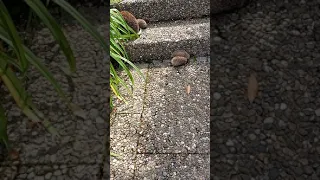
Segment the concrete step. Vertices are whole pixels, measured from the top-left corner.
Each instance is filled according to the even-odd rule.
[[[124,0],[116,6],[114,6],[121,10],[126,10],[134,14],[137,18],[141,18],[147,20],[151,22],[173,20],[191,18],[198,18],[210,15],[210,1],[208,0],[151,0]]]
[[[140,38],[137,39],[126,44],[126,49],[129,54],[130,58],[133,62],[140,61],[147,62],[153,60],[160,60],[169,59],[172,52],[178,49],[182,49],[187,51],[190,55],[203,56],[208,56],[210,52],[210,18],[200,18],[202,19],[181,20],[166,22],[160,22],[152,24],[149,24],[148,29],[142,30]]]

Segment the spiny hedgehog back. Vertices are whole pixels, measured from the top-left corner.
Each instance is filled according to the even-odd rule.
[[[137,20],[134,15],[133,16],[130,12],[126,11],[120,11],[120,12],[127,23],[135,32],[139,32],[140,28],[139,29],[139,25],[137,21]]]

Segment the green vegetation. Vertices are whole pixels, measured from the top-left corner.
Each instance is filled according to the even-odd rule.
[[[30,50],[19,33],[15,24],[5,4],[0,0],[0,84],[4,85],[16,103],[24,114],[33,122],[42,125],[54,136],[59,136],[58,132],[50,123],[49,119],[42,114],[33,103],[30,95],[26,90],[24,86],[25,80],[27,76],[27,70],[33,66],[50,82],[60,96],[65,102],[73,113],[79,115],[80,108],[73,104],[62,89],[60,85],[46,66],[42,63],[41,59]],[[40,0],[25,0],[26,5],[30,8],[30,15],[28,21],[30,24],[30,18],[37,18],[49,29],[65,56],[68,62],[68,67],[60,67],[63,72],[69,77],[76,72],[76,62],[71,48],[60,26],[49,12],[48,7],[49,1],[67,12],[80,23],[87,32],[88,32],[98,41],[105,52],[110,52],[110,56],[119,66],[119,70],[123,70],[128,76],[131,84],[125,82],[117,73],[113,64],[110,61],[110,86],[112,91],[119,99],[124,100],[119,90],[119,86],[124,86],[130,93],[133,89],[128,87],[134,84],[134,80],[127,65],[131,66],[143,76],[139,69],[130,61],[123,44],[127,41],[138,38],[140,36],[131,29],[124,20],[118,10],[114,9],[110,9],[110,48],[103,37],[97,31],[76,9],[64,0],[48,0],[44,3]],[[6,110],[1,102],[0,107],[0,143],[4,144],[10,152],[11,149],[7,132],[7,123]],[[110,101],[111,108],[113,106],[112,99]],[[111,153],[112,156],[118,156],[118,155]]]
[[[110,5],[116,4],[121,2],[123,0],[110,0]]]
[[[128,64],[136,70],[143,78],[143,74],[140,71],[129,59],[128,55],[125,50],[124,46],[124,42],[138,38],[139,36],[125,21],[120,13],[117,9],[110,9],[110,57],[117,62],[120,66],[121,70],[123,70],[129,78],[133,86],[134,80],[132,75],[127,65]],[[126,102],[119,90],[119,85],[122,85],[132,95],[132,88],[129,88],[129,86],[118,74],[111,61],[110,66],[110,85],[111,89],[115,95],[122,101]],[[110,106],[113,107],[112,100]]]

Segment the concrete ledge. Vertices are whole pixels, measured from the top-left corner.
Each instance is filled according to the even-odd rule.
[[[159,21],[172,20],[190,18],[197,18],[210,15],[210,0],[186,0],[188,1],[182,0],[125,0],[116,6],[122,10],[126,10],[132,12],[137,18],[141,18],[150,21]]]
[[[208,56],[210,52],[210,21],[208,17],[204,19],[196,19],[185,21],[178,21],[162,23],[151,24],[147,29],[142,31],[140,38],[127,44],[126,48],[132,61],[143,61],[158,60],[169,59],[172,52],[178,49],[184,49],[192,55],[201,56]]]

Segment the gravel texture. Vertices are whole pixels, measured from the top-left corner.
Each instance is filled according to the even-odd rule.
[[[209,153],[209,97],[209,62],[191,62],[194,60],[191,57],[189,65],[177,68],[173,67],[168,67],[167,63],[156,63],[149,74],[144,111],[142,115],[142,121],[144,125],[142,136],[139,141],[139,145],[138,152],[143,153]],[[186,91],[186,87],[190,85],[190,95]]]
[[[86,166],[94,166],[95,173],[100,173],[100,167],[103,163],[106,150],[106,136],[108,133],[108,104],[107,100],[108,96],[108,67],[104,59],[105,55],[102,52],[97,42],[93,40],[77,25],[65,26],[66,33],[74,51],[77,64],[78,71],[72,79],[73,83],[68,82],[66,78],[58,67],[66,65],[66,60],[59,50],[47,28],[38,32],[33,40],[32,50],[41,57],[43,58],[43,62],[53,74],[69,97],[71,97],[73,102],[83,109],[82,117],[72,115],[68,110],[65,103],[60,99],[50,83],[37,71],[33,68],[30,69],[29,80],[27,83],[27,90],[32,96],[32,100],[36,105],[52,123],[61,135],[60,139],[54,138],[42,127],[33,126],[20,111],[7,95],[2,97],[6,109],[9,109],[8,114],[8,126],[9,138],[12,143],[13,148],[19,151],[19,158],[15,160],[6,159],[0,162],[2,167],[19,165],[20,166],[27,166],[31,168],[38,165],[52,165],[65,164],[68,166],[75,166],[79,165]],[[79,175],[78,179],[93,179],[89,177],[86,178],[80,174],[74,175],[75,178]],[[37,179],[36,176],[27,175],[27,179]],[[37,173],[32,170],[27,170],[31,173]],[[17,173],[21,175],[20,169]],[[7,94],[5,91],[0,94]],[[101,30],[105,31],[101,25]]]
[[[188,179],[209,178],[209,111],[209,61],[208,57],[198,57],[195,62],[192,56],[188,65],[177,68],[170,66],[170,60],[160,61],[155,61],[151,64],[138,64],[147,78],[146,81],[140,80],[136,81],[134,88],[134,96],[128,99],[139,99],[138,104],[142,108],[131,108],[134,112],[130,113],[130,108],[125,112],[119,110],[126,104],[118,104],[117,109],[112,115],[111,124],[111,151],[120,154],[121,158],[111,158],[111,178],[116,180],[143,179],[182,179]],[[186,85],[190,85],[190,94],[186,94]],[[133,76],[137,76],[137,72],[132,71]]]
[[[151,22],[158,21],[164,21],[181,19],[190,18],[199,18],[205,16],[209,16],[210,12],[210,0],[164,0],[166,1],[160,0],[123,0],[118,6],[120,10],[126,10],[131,12],[138,18],[147,20]]]
[[[114,118],[111,119],[112,122],[110,132],[110,145],[111,149],[110,151],[120,155],[122,158],[111,158],[110,165],[110,174],[111,178],[118,179],[133,179],[134,175],[135,160],[137,152],[137,147],[139,136],[139,131],[141,131],[140,126],[140,120],[141,114],[119,114],[117,113]]]
[[[114,105],[116,106],[116,110],[117,114],[139,114],[141,113],[143,109],[143,105],[145,89],[146,83],[145,78],[147,78],[148,71],[149,67],[149,64],[144,63],[140,63],[136,64],[135,62],[135,64],[140,70],[143,75],[143,77],[138,73],[136,71],[132,71],[132,75],[134,79],[133,89],[133,93],[131,96],[130,94],[124,87],[120,87],[121,92],[123,92],[122,95],[127,98],[128,103],[126,104],[114,98]],[[124,75],[127,73],[121,72],[118,73],[128,82],[130,81],[128,77]]]
[[[203,19],[181,20],[165,22],[160,22],[152,24],[149,24],[148,29],[142,30],[140,38],[130,42],[127,45],[127,50],[131,57],[132,61],[145,61],[149,62],[152,60],[158,60],[169,59],[174,51],[182,49],[186,51],[191,55],[204,56],[208,56],[210,51],[209,41],[210,39],[210,22],[209,18],[201,18]]]
[[[171,179],[175,180],[186,179],[194,180],[195,179],[204,180],[209,179],[209,154],[139,154],[137,157],[137,170],[136,174],[137,174],[135,179],[140,179],[144,180],[151,179]]]
[[[17,175],[15,179],[18,180],[23,180],[27,179],[34,180],[58,180],[62,179],[79,180],[93,180],[98,178],[99,176],[99,172],[100,168],[98,165],[80,164],[76,165],[62,164],[48,165],[50,164],[46,165],[35,165],[31,167],[26,165],[22,166],[19,167],[19,172],[18,170],[19,175]]]
[[[211,52],[211,118],[211,173],[212,179],[261,179],[265,180],[292,179],[300,179],[317,180],[320,176],[320,149],[319,136],[320,128],[319,109],[320,99],[319,92],[320,88],[319,83],[320,55],[318,38],[320,21],[319,20],[319,1],[307,1],[299,0],[287,1],[283,0],[275,1],[265,1],[259,0],[236,12],[212,17]],[[259,88],[258,96],[251,105],[245,94],[249,75],[252,71],[256,71]]]

